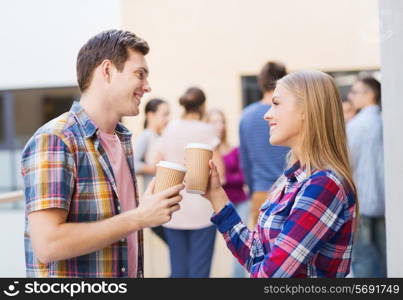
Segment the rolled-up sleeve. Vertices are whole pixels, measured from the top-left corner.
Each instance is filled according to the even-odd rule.
[[[26,205],[26,213],[49,208],[59,208],[69,210],[72,195],[74,190],[75,172],[75,162],[71,152],[61,137],[51,134],[39,134],[32,138],[24,149],[22,155],[22,172],[24,183],[24,189]]]

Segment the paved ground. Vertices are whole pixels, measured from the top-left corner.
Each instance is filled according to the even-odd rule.
[[[168,248],[151,230],[147,229],[145,232],[145,277],[170,277],[169,255]],[[222,238],[221,234],[217,234],[214,253],[211,273],[211,277],[230,277],[232,270],[232,255],[227,248],[223,238]]]
[[[23,235],[24,231],[24,210],[17,210],[5,209],[0,211],[0,277],[25,277],[25,268],[24,245]]]

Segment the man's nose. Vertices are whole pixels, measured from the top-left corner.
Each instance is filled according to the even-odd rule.
[[[146,81],[146,83],[144,87],[144,91],[148,93],[152,91],[150,90],[152,90],[150,85],[148,81]]]

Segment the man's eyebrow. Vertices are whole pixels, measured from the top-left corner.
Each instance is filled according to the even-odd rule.
[[[139,68],[144,71],[147,75],[149,75],[149,71],[148,68],[144,67]]]
[[[145,67],[140,67],[133,72],[135,73],[140,71],[144,71],[142,72],[146,73],[147,77],[149,74],[149,70]]]

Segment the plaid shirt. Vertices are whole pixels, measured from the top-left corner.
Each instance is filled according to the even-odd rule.
[[[97,135],[97,128],[82,108],[79,103],[75,101],[70,111],[47,123],[38,130],[26,145],[22,155],[22,173],[24,178],[26,207],[25,226],[25,249],[27,277],[128,277],[127,248],[127,238],[123,239],[95,252],[65,260],[52,262],[45,264],[40,262],[33,251],[32,244],[29,234],[27,215],[34,211],[50,208],[60,208],[68,211],[67,222],[95,222],[111,217],[120,213],[120,208],[116,185],[111,165]],[[131,133],[122,125],[118,124],[116,128],[116,132],[123,146],[132,176],[136,194],[135,198],[138,206],[137,184],[134,173]],[[143,277],[143,233],[138,231],[138,277]]]
[[[350,268],[353,234],[353,223],[355,215],[355,198],[353,194],[332,170],[323,170],[314,172],[308,179],[304,170],[297,163],[287,170],[277,183],[272,188],[269,193],[270,197],[261,207],[258,223],[255,231],[250,231],[242,222],[231,204],[224,207],[217,215],[213,215],[212,220],[218,227],[225,239],[228,247],[241,264],[249,271],[252,277],[345,277],[349,272]]]

